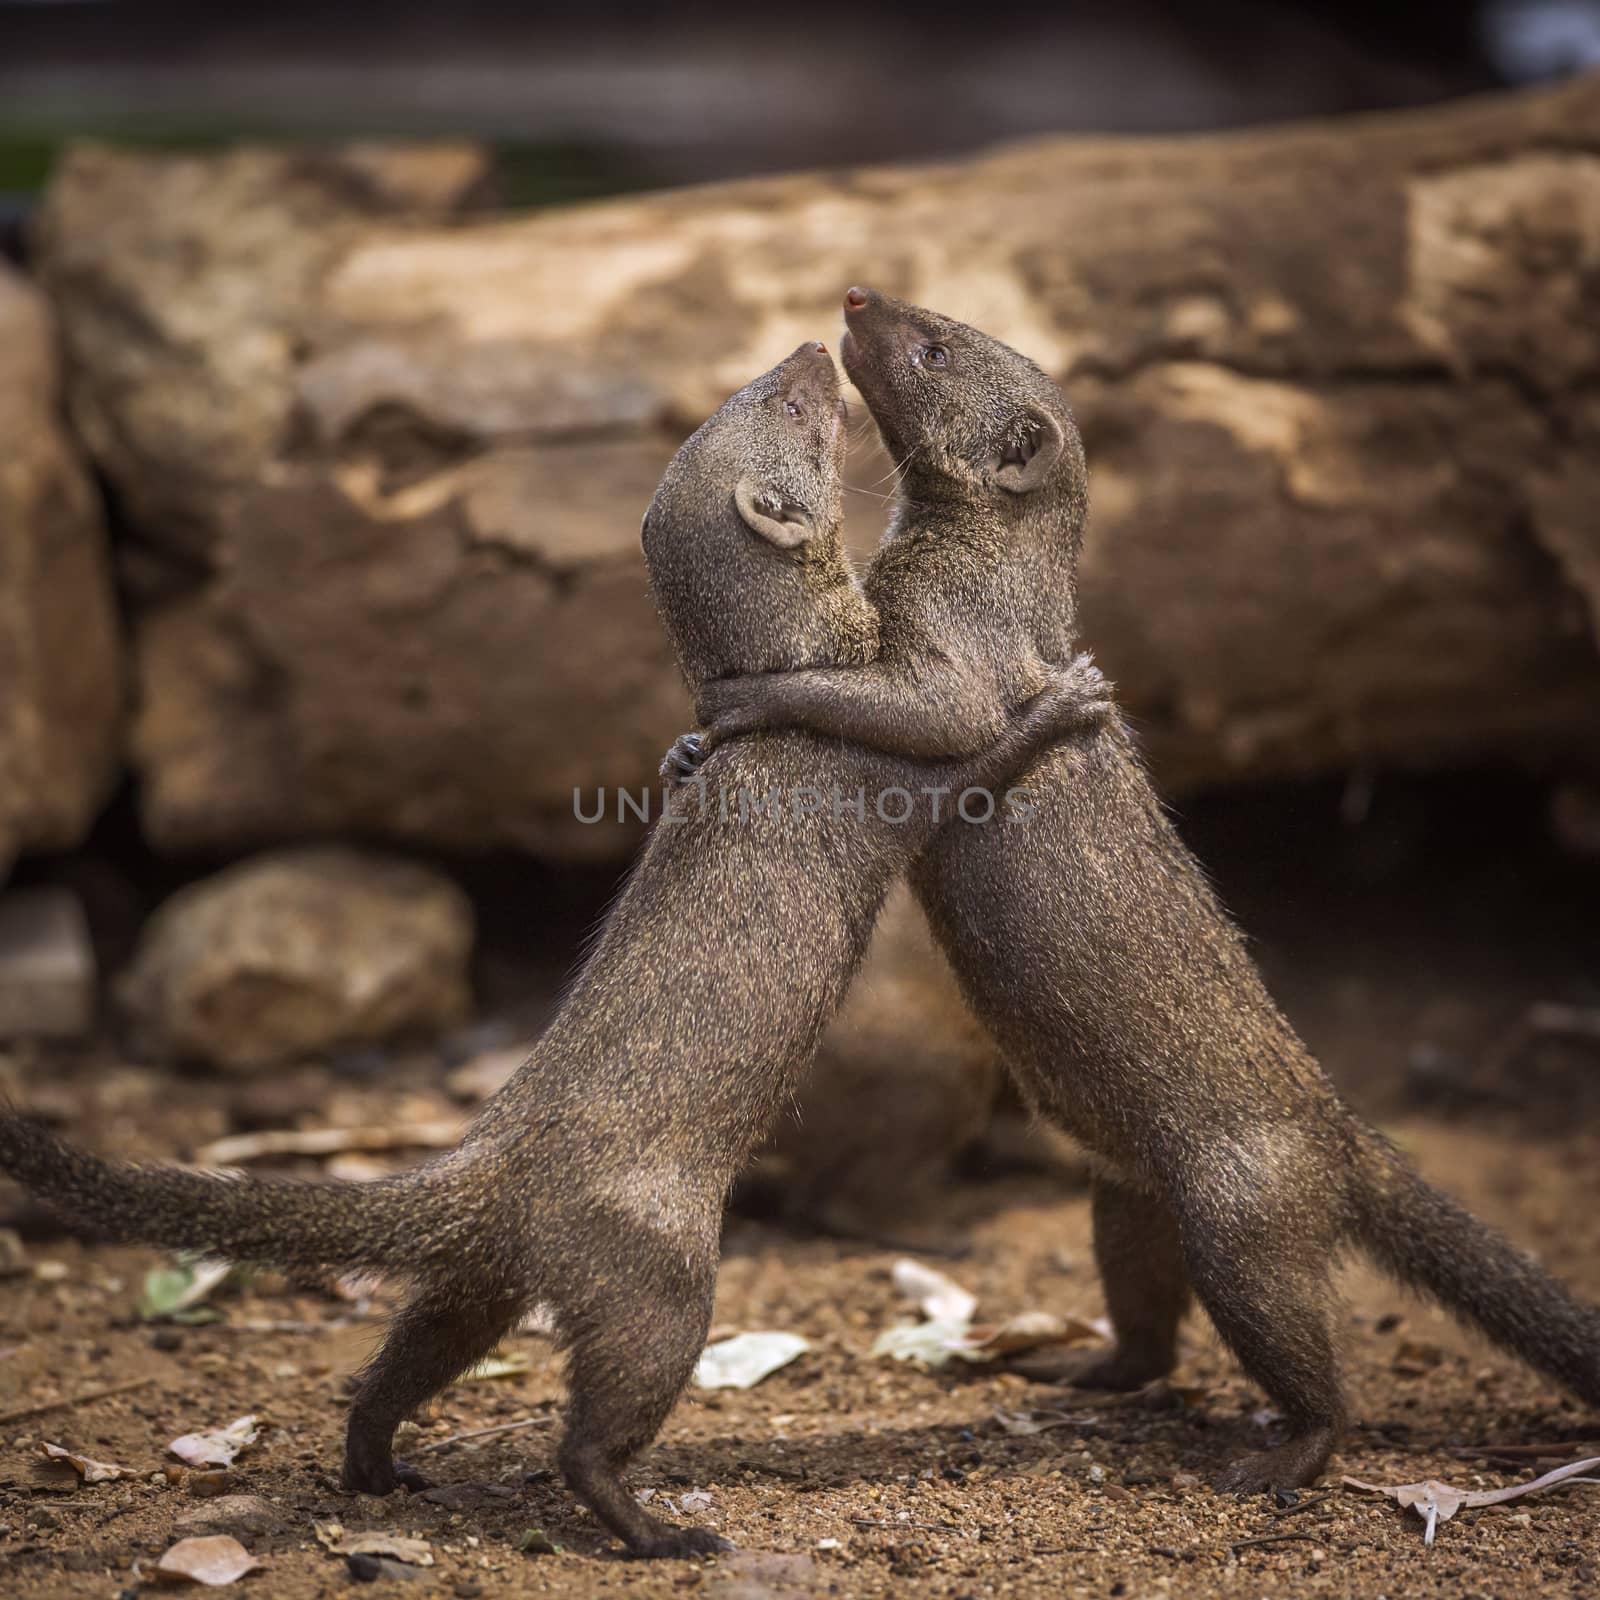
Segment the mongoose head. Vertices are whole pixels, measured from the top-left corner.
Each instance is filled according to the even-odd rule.
[[[1080,436],[1057,385],[1028,358],[975,328],[866,288],[852,287],[845,294],[844,366],[871,410],[886,447],[901,471],[903,498],[923,503],[988,504],[1009,520],[1039,513],[1076,543],[1086,512],[1086,468]]]
[[[842,544],[841,469],[847,440],[838,373],[824,345],[810,342],[732,396],[679,448],[644,515],[641,537],[654,595],[691,689],[714,677],[864,661],[877,645],[875,615],[862,597]]]

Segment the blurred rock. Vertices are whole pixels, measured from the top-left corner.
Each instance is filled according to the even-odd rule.
[[[1549,811],[1551,827],[1561,848],[1572,855],[1600,859],[1600,783],[1575,781],[1556,786],[1550,798]]]
[[[124,690],[119,642],[101,506],[87,473],[61,424],[55,331],[47,304],[34,287],[0,262],[0,589],[0,881],[21,851],[67,849],[83,840],[116,774]]]
[[[1600,488],[1593,255],[1600,211],[1600,80],[1402,116],[1184,140],[1042,140],[966,163],[753,182],[461,224],[447,183],[409,210],[341,159],[248,150],[203,160],[80,150],[62,163],[42,215],[37,257],[66,332],[73,413],[136,530],[138,717],[133,743],[147,828],[162,847],[220,847],[334,831],[595,858],[623,851],[637,834],[574,819],[573,789],[645,785],[688,710],[646,589],[635,529],[668,453],[734,386],[837,322],[840,289],[855,276],[972,319],[1032,354],[1065,383],[1082,420],[1095,480],[1083,575],[1085,629],[1168,787],[1370,765],[1418,766],[1596,750],[1600,601],[1591,507]],[[876,529],[882,506],[858,496],[863,528]]]
[[[97,978],[95,957],[82,907],[70,892],[52,887],[0,893],[0,1038],[30,1037],[64,1039],[80,1038],[93,1030],[96,1012]]]
[[[173,1523],[175,1531],[186,1536],[213,1534],[229,1535],[245,1540],[283,1529],[292,1520],[284,1511],[262,1496],[251,1494],[226,1494],[178,1514]]]
[[[474,935],[474,916],[467,898],[445,877],[414,864],[336,847],[265,854],[181,891],[160,907],[147,925],[120,991],[138,1049],[154,1056],[203,1060],[228,1069],[252,1070],[341,1045],[417,1030],[435,1031],[459,1023],[469,1004],[468,966]]]
[[[674,440],[656,426],[657,396],[633,374],[634,336],[620,327],[599,367],[576,356],[593,316],[558,239],[528,255],[517,227],[474,235],[473,260],[505,269],[496,286],[470,281],[438,249],[454,232],[423,227],[470,196],[435,183],[424,210],[399,183],[373,184],[374,150],[320,157],[252,149],[209,160],[80,150],[64,162],[39,230],[41,268],[66,316],[74,420],[119,488],[140,542],[128,552],[138,606],[139,711],[133,737],[148,831],[162,847],[227,847],[343,830],[480,849],[501,843],[562,855],[617,856],[639,832],[575,821],[573,788],[653,780],[664,738],[687,724],[688,708],[649,597],[638,545],[638,523]],[[337,288],[338,262],[378,239],[423,253],[379,289],[365,273]],[[576,321],[541,330],[538,307],[569,299]]]
[[[474,1105],[486,1100],[499,1091],[529,1058],[529,1044],[525,1042],[501,1048],[488,1050],[451,1069],[446,1078],[446,1086],[452,1096],[463,1103]]]
[[[918,1234],[937,1185],[949,1175],[953,1158],[985,1133],[1003,1075],[1000,1053],[969,1010],[915,900],[903,883],[892,890],[860,974],[824,1038],[812,1070],[800,1089],[798,1106],[777,1127],[746,1186],[747,1198],[774,1191],[783,1214],[835,1233],[910,1241]]]

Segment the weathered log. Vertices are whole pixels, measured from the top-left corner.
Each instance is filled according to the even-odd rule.
[[[16,854],[26,850],[62,849],[82,841],[117,771],[125,686],[102,509],[87,472],[57,413],[60,397],[53,329],[47,305],[37,290],[0,263],[0,610],[0,882]]]
[[[56,178],[39,236],[41,266],[65,322],[75,416],[121,496],[148,582],[135,619],[141,699],[134,745],[150,832],[163,845],[229,845],[332,828],[463,845],[597,855],[626,845],[626,832],[576,824],[572,789],[643,783],[687,710],[647,596],[633,530],[658,471],[678,439],[728,391],[799,341],[835,327],[840,288],[857,277],[979,323],[1026,349],[1063,380],[1080,413],[1095,478],[1085,570],[1085,636],[1116,680],[1168,788],[1290,772],[1597,754],[1600,714],[1600,79],[1545,93],[1484,99],[1433,111],[1200,140],[1042,141],[955,166],[806,176],[686,191],[513,219],[457,221],[451,183],[377,207],[343,162],[256,152],[178,161],[80,149]],[[878,507],[863,498],[853,524],[870,544]]]

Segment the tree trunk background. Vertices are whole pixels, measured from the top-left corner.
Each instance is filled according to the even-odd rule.
[[[1544,93],[1464,102],[1441,110],[1205,139],[1037,142],[957,165],[812,175],[691,190],[514,218],[479,214],[482,161],[467,149],[157,158],[83,147],[62,165],[38,232],[40,268],[62,320],[74,419],[116,492],[133,595],[138,708],[133,745],[149,832],[167,848],[227,847],[339,829],[440,844],[600,857],[628,847],[628,829],[577,824],[572,789],[644,784],[689,711],[646,589],[635,529],[659,472],[675,445],[724,395],[808,337],[832,337],[842,287],[860,280],[985,326],[1061,378],[1083,426],[1093,475],[1083,623],[1168,788],[1346,768],[1511,760],[1579,763],[1600,747],[1600,79]],[[851,532],[870,549],[882,508],[858,494]],[[859,456],[849,475],[866,486],[884,469]]]

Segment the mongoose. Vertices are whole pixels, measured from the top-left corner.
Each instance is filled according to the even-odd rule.
[[[415,1407],[484,1356],[533,1303],[549,1306],[569,1355],[569,1406],[558,1458],[568,1483],[637,1556],[683,1556],[725,1547],[710,1530],[670,1525],[647,1512],[624,1487],[620,1469],[654,1437],[690,1377],[710,1323],[722,1208],[732,1179],[795,1089],[858,964],[887,887],[935,829],[936,791],[996,786],[1046,744],[1104,711],[1096,674],[1082,666],[1039,681],[1040,695],[970,763],[920,765],[787,732],[738,742],[710,757],[704,774],[717,793],[776,804],[773,814],[680,802],[656,829],[560,1011],[517,1074],[483,1109],[458,1148],[408,1173],[365,1184],[270,1181],[105,1161],[70,1146],[9,1111],[0,1117],[0,1166],[67,1215],[112,1238],[294,1266],[365,1266],[407,1275],[415,1287],[359,1385],[347,1423],[346,1487],[380,1494],[395,1488],[394,1429]],[[822,345],[808,344],[727,401],[677,452],[648,508],[641,533],[652,585],[691,689],[711,675],[864,662],[875,653],[878,627],[842,548],[839,471],[845,441],[837,371]],[[872,798],[891,789],[916,798],[909,808],[894,798],[886,821]],[[841,790],[844,806],[812,808],[812,794]]]
[[[1168,1372],[1191,1293],[1288,1421],[1283,1444],[1231,1463],[1219,1485],[1240,1493],[1307,1483],[1323,1469],[1346,1415],[1330,1323],[1330,1263],[1349,1243],[1593,1405],[1600,1402],[1600,1314],[1418,1175],[1344,1104],[1271,999],[1240,937],[1161,808],[1120,719],[1113,714],[1095,735],[1047,751],[1020,779],[1039,807],[1026,827],[951,823],[914,868],[911,881],[978,1014],[996,1037],[1031,1101],[1092,1149],[1102,1167],[1093,1196],[1096,1251],[1116,1340],[1108,1353],[1076,1356],[1056,1373],[1081,1385],[1126,1389]],[[976,329],[865,289],[848,291],[843,358],[902,474],[890,522],[866,583],[880,620],[881,648],[874,664],[713,682],[700,695],[701,719],[715,737],[747,728],[796,728],[932,759],[992,736],[1033,681],[1037,661],[1065,659],[1074,644],[1076,564],[1088,502],[1083,448],[1060,390],[1034,363]]]

